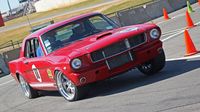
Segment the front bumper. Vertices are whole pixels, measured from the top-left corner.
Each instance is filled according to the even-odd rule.
[[[73,83],[77,86],[81,86],[86,84],[95,82],[109,78],[117,75],[121,73],[125,72],[138,66],[156,57],[162,50],[162,43],[159,39],[158,41],[150,42],[144,45],[130,50],[129,52],[132,54],[133,54],[133,60],[127,63],[117,67],[113,69],[110,69],[105,61],[104,62],[100,62],[94,63],[86,70],[85,70],[80,73],[71,73],[70,76]]]

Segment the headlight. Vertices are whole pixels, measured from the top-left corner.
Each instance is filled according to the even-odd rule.
[[[82,65],[82,63],[80,59],[76,58],[72,60],[71,65],[73,69],[79,69]]]
[[[150,35],[152,39],[156,39],[159,38],[160,34],[161,33],[157,30],[159,29],[153,29],[150,31]]]

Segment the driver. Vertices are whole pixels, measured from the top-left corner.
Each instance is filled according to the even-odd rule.
[[[74,24],[75,28],[72,29],[73,33],[71,37],[71,40],[75,40],[83,38],[85,34],[86,30],[83,23],[79,23],[75,25]]]
[[[52,50],[55,50],[61,47],[62,46],[62,42],[60,40],[56,40],[56,32],[55,31],[52,31],[48,32],[47,36],[46,34],[47,40],[49,40],[50,44]]]

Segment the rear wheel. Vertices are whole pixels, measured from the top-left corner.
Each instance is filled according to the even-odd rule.
[[[22,76],[19,75],[19,82],[23,92],[26,97],[30,99],[37,97],[38,97],[38,92],[31,87],[25,80]]]
[[[153,59],[147,62],[146,62],[138,67],[139,71],[140,71],[145,74],[148,75],[152,75],[158,72],[164,68],[165,64],[165,54],[163,50],[162,51],[158,56],[157,56]]]
[[[0,74],[3,74],[3,72],[0,67]]]
[[[60,93],[66,100],[71,101],[75,101],[80,99],[83,98],[84,94],[85,96],[85,91],[84,87],[79,87],[75,86],[75,84],[65,76],[62,72],[58,72],[56,76],[56,81],[57,87]]]

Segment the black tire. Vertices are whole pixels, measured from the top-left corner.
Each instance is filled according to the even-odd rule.
[[[59,93],[68,101],[74,101],[79,100],[85,97],[86,96],[86,92],[87,88],[86,86],[78,87],[74,85],[76,84],[72,84],[74,83],[68,79],[66,75],[65,75],[61,72],[57,72],[56,77],[56,82]]]
[[[19,76],[19,80],[20,86],[22,89],[22,91],[26,97],[30,99],[35,98],[39,96],[38,91],[33,89],[26,81],[20,74]]]
[[[0,74],[3,74],[3,72],[0,67]]]
[[[158,72],[164,68],[166,62],[165,59],[165,54],[163,50],[162,50],[158,56],[157,56],[153,59],[147,62],[146,62],[138,67],[138,70],[145,74],[146,75],[152,75]]]

